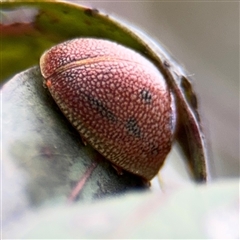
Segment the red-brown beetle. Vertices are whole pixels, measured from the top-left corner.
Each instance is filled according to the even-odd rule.
[[[91,145],[116,166],[140,176],[147,180],[151,180],[158,172],[171,148],[176,123],[175,104],[173,96],[162,74],[153,64],[138,53],[116,43],[106,40],[86,38],[81,38],[68,41],[55,46],[43,54],[40,60],[40,67],[45,83],[56,102],[66,117],[79,132],[84,141]]]

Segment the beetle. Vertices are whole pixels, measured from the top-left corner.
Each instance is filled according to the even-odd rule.
[[[177,119],[175,98],[173,93],[162,74],[152,62],[133,50],[114,42],[105,39],[83,38],[78,38],[61,43],[53,47],[42,55],[40,59],[40,67],[44,82],[58,106],[66,117],[77,130],[84,141],[89,144],[114,165],[119,168],[140,176],[149,182],[158,172],[171,149],[175,134]]]

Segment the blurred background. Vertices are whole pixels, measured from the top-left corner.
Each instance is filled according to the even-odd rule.
[[[197,2],[193,1],[189,2],[173,1],[175,2],[149,1],[69,1],[76,3],[95,8],[113,16],[121,18],[141,29],[164,46],[170,53],[187,71],[192,78],[194,88],[198,95],[204,128],[210,145],[209,154],[211,169],[211,175],[213,179],[227,177],[227,178],[239,176],[239,3],[235,2]]]

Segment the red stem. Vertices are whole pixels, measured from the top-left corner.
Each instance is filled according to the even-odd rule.
[[[68,203],[72,203],[77,197],[80,193],[83,188],[84,185],[92,173],[95,168],[96,168],[97,164],[98,163],[94,162],[92,164],[87,170],[83,176],[78,182],[72,191],[69,197],[68,198]]]

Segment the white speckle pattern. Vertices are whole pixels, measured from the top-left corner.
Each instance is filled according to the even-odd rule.
[[[47,81],[47,85],[53,97],[65,115],[76,128],[84,139],[109,160],[123,169],[141,176],[149,181],[157,174],[171,148],[172,140],[172,119],[174,114],[172,106],[172,99],[168,88],[162,75],[153,64],[134,51],[110,41],[84,38],[69,41],[58,45],[52,48],[41,57],[40,64],[42,74]]]

